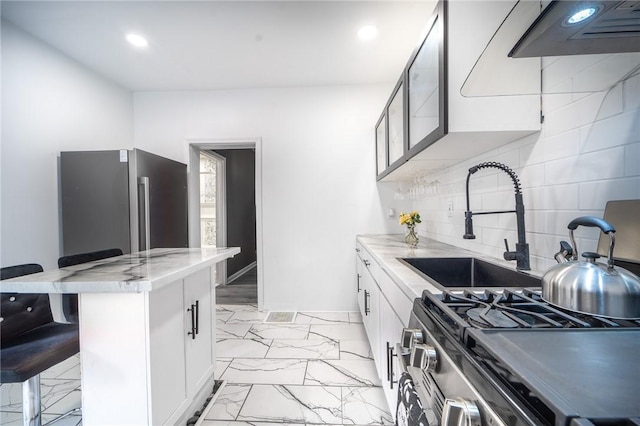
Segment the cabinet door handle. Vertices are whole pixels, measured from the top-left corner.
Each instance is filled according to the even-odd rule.
[[[388,340],[386,343],[386,357],[387,377],[387,381],[389,381],[391,380],[391,376],[390,369],[391,369],[390,364],[391,366],[390,347]]]
[[[196,335],[199,334],[199,300],[196,300],[195,305],[195,313],[196,311],[195,318],[195,333]]]
[[[359,293],[361,291],[360,284],[361,275],[359,274],[357,274],[357,292]]]
[[[394,389],[394,376],[393,361],[393,357],[397,357],[397,354],[394,353],[394,347],[390,345],[389,346],[389,342],[387,342],[388,353],[389,365],[389,383],[390,389]]]
[[[370,295],[370,291],[369,293],[367,290],[364,290],[364,307],[365,315],[368,315],[370,312],[369,303],[368,303]]]
[[[190,335],[194,340],[197,333],[196,330],[196,305],[192,304],[191,304],[187,311],[191,313],[191,331],[186,334]]]

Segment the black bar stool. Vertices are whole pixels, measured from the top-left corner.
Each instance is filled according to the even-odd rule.
[[[123,254],[122,250],[117,248],[109,249],[65,256],[58,258],[58,267],[62,268],[108,258],[118,256]],[[61,296],[61,302],[56,302],[61,304],[61,316],[64,318],[60,321],[66,321],[74,323],[78,323],[78,296],[75,294],[65,294]]]
[[[81,253],[77,254],[60,257],[58,260],[58,267],[61,268],[75,265],[108,258],[118,256],[123,254],[123,250],[116,248],[109,249],[85,253]]]
[[[77,324],[61,324],[53,322],[48,294],[33,294],[1,293],[0,345],[1,371],[0,383],[22,383],[23,397],[23,425],[40,426],[42,422],[41,413],[40,373],[74,355],[79,352],[79,336]],[[0,268],[0,276],[1,280],[42,272],[43,268],[37,264],[26,264]]]

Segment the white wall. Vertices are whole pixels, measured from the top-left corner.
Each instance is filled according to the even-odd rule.
[[[40,263],[45,269],[56,268],[60,251],[58,213],[57,155],[60,151],[70,150],[129,148],[133,145],[133,101],[131,93],[99,76],[6,22],[2,20],[2,129],[1,152],[1,241],[0,261],[2,266],[31,262]]]
[[[640,77],[635,77],[605,92],[593,93],[568,93],[543,96],[543,110],[545,118],[541,133],[520,140],[437,173],[424,175],[425,185],[404,182],[405,194],[423,217],[423,223],[418,226],[419,234],[458,246],[475,250],[500,258],[504,250],[503,238],[507,237],[513,250],[516,240],[515,214],[474,216],[475,240],[464,240],[465,182],[469,167],[484,161],[498,161],[506,164],[516,171],[522,183],[526,217],[527,240],[530,244],[532,267],[542,272],[554,263],[553,254],[557,252],[561,240],[569,240],[567,226],[571,219],[585,215],[602,216],[607,200],[640,198]],[[470,183],[471,211],[514,209],[513,185],[507,175],[494,169],[484,169],[473,175]],[[579,252],[596,251],[599,229],[582,227],[577,230]],[[411,188],[418,190],[418,197],[410,197]],[[542,78],[559,78],[546,72]],[[589,75],[589,70],[581,70],[583,78]],[[454,208],[452,214],[447,210],[451,202]],[[595,74],[589,78],[600,78]],[[420,196],[421,185],[424,189]]]
[[[218,91],[207,92],[135,93],[135,146],[181,161],[187,162],[186,139],[223,139],[262,138],[262,153],[264,280],[264,309],[333,310],[354,310],[356,306],[355,291],[355,234],[387,232],[375,182],[373,126],[389,94],[389,86],[360,86]]]

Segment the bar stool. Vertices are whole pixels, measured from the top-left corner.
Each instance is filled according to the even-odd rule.
[[[61,268],[75,265],[108,258],[118,256],[123,254],[123,250],[116,248],[101,250],[92,252],[82,253],[60,257],[58,260],[58,267]]]
[[[62,268],[108,258],[118,256],[123,254],[122,250],[117,248],[113,248],[111,249],[101,250],[92,252],[82,253],[60,257],[58,260],[58,267]],[[75,294],[65,294],[61,295],[61,298],[56,300],[55,306],[60,306],[61,309],[55,313],[61,312],[61,320],[78,323],[78,296]]]
[[[38,426],[42,425],[41,410],[40,376],[42,372],[76,354],[79,352],[79,336],[77,324],[61,324],[53,322],[48,294],[17,294],[1,293],[0,298],[1,308],[0,333],[0,357],[1,383],[22,383],[23,425],[28,426]],[[43,268],[37,264],[26,264],[0,268],[0,280],[42,272]],[[70,412],[61,417],[68,416]]]

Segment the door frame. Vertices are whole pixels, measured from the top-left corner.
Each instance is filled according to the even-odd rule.
[[[189,210],[189,247],[200,247],[200,151],[205,150],[238,149],[255,149],[255,197],[256,219],[256,241],[258,309],[261,310],[264,304],[263,271],[263,242],[262,187],[262,140],[259,136],[254,138],[225,139],[205,138],[186,138],[186,145],[188,162],[187,166],[188,176]]]

